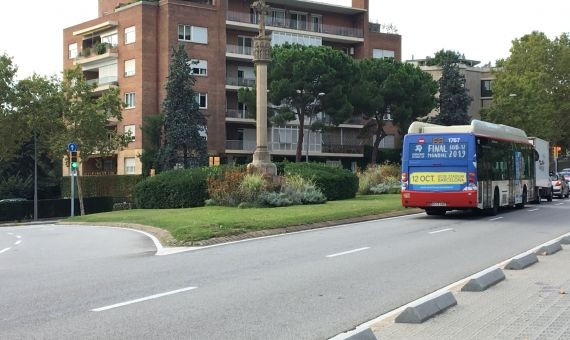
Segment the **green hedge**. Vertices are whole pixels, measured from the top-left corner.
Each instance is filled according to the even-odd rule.
[[[358,177],[351,171],[332,166],[327,165],[323,163],[293,163],[283,162],[281,166],[285,174],[297,174],[305,178],[313,180],[317,186],[329,201],[336,200],[355,198],[358,188]]]
[[[80,177],[84,197],[117,197],[126,198],[130,201],[133,196],[133,190],[135,185],[144,179],[141,175],[116,175],[112,176],[84,176]],[[70,177],[63,177],[61,184],[61,192],[63,197],[70,197]]]
[[[207,188],[208,168],[196,168],[198,169],[180,170],[176,170],[163,172],[156,176],[147,178],[134,187],[134,200],[137,208],[152,209],[185,208],[203,206],[208,196]]]
[[[33,219],[33,200],[9,202],[0,202],[0,221],[15,221]],[[38,200],[38,218],[54,218],[70,216],[71,208],[71,204],[70,199],[48,199],[48,200]],[[114,199],[111,197],[93,197],[91,198],[84,198],[85,210],[86,214],[89,214],[112,211],[113,209]],[[79,215],[79,200],[75,198],[75,214]]]

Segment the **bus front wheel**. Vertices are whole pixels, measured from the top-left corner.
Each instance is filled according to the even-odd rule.
[[[442,216],[446,214],[446,210],[445,209],[433,208],[426,208],[425,211],[428,216]]]

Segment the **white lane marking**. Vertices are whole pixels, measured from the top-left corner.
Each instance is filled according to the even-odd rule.
[[[15,235],[16,238],[20,239],[23,238],[19,235]]]
[[[488,221],[494,221],[505,218],[503,217],[495,217],[497,218],[493,218]]]
[[[557,206],[563,205],[565,203],[557,203],[559,204],[554,204]]]
[[[111,305],[93,309],[91,311],[95,312],[99,312],[128,305],[145,301],[162,297],[180,293],[192,290],[198,287],[187,287],[184,288],[167,292],[153,295],[137,299],[127,301]]]
[[[362,247],[364,248],[360,248],[343,252],[338,253],[325,256],[328,258],[331,258],[344,255],[353,253],[370,249],[370,247]]]
[[[0,254],[10,250],[12,248],[9,247],[1,250],[0,249]]]
[[[530,212],[538,211],[540,209],[536,208],[535,209],[527,210]]]
[[[429,232],[429,234],[435,234],[448,231],[452,231],[455,229],[451,228],[447,228],[445,229]]]
[[[15,242],[14,245],[19,245],[22,241],[23,240],[19,240]]]

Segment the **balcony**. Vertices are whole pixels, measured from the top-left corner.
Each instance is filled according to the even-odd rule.
[[[226,140],[226,150],[230,151],[231,152],[238,152],[242,151],[244,153],[252,153],[255,151],[256,147],[256,141],[233,140]]]
[[[322,147],[322,152],[324,153],[343,154],[363,154],[364,152],[364,146],[360,145],[351,145],[331,144],[323,144]]]
[[[255,87],[255,79],[251,78],[233,77],[226,77],[226,89],[232,90],[236,90],[236,92],[239,88],[250,87],[250,88]]]
[[[92,79],[85,81],[89,84],[96,84],[97,86],[108,85],[113,84],[111,85],[116,85],[118,81],[118,77],[116,76],[107,76],[109,77],[105,77],[94,79]]]
[[[334,41],[344,41],[348,40],[362,42],[364,34],[362,29],[325,24],[314,25],[310,22],[296,20],[292,20],[288,18],[278,18],[266,17],[266,27],[269,32],[274,30],[288,32],[304,32],[320,36],[327,40]],[[232,11],[227,11],[227,26],[240,29],[247,28],[256,31],[258,22],[257,17],[249,13]]]
[[[228,59],[240,61],[249,61],[253,60],[253,49],[254,48],[245,46],[235,45],[228,44],[226,47],[226,56]]]
[[[226,112],[226,120],[228,121],[247,122],[251,122],[255,123],[255,118],[249,116],[247,112],[248,111],[236,109],[227,109]]]
[[[102,45],[105,47],[84,47],[80,54],[75,60],[74,63],[76,65],[82,65],[84,66],[91,63],[104,61],[108,59],[118,59],[118,50],[116,46],[108,46]]]

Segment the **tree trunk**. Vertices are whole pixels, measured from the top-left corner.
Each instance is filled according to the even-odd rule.
[[[80,179],[81,177],[79,173],[79,170],[77,170],[77,174],[76,178],[77,186],[78,196],[80,207],[80,212],[81,216],[84,216],[85,215],[85,211],[83,197],[81,183]]]
[[[304,124],[305,112],[304,108],[301,108],[298,112],[299,121],[299,125],[298,138],[296,152],[296,162],[301,162],[302,160],[303,143],[304,139]]]
[[[383,129],[383,126],[378,123],[378,126],[375,134],[376,138],[373,145],[373,148],[371,156],[371,162],[370,160],[371,165],[376,165],[377,161],[378,148],[380,143],[382,140],[386,135]]]

